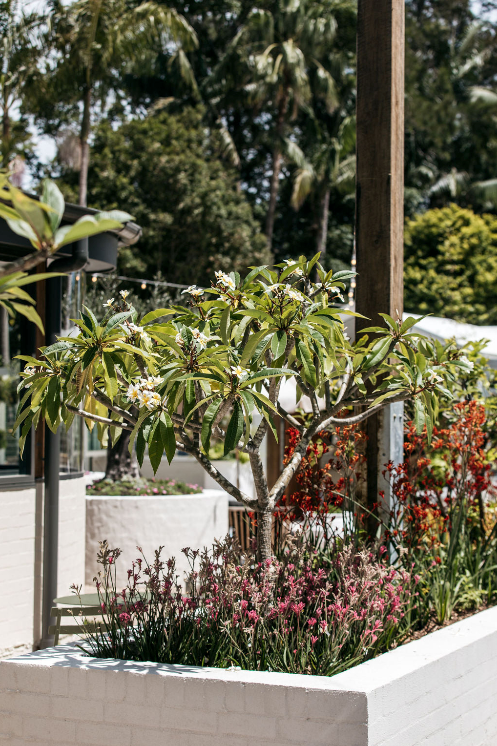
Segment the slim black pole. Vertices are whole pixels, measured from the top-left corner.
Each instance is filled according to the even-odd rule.
[[[51,611],[53,600],[57,595],[58,565],[59,486],[60,452],[60,431],[55,435],[45,424],[45,462],[44,536],[43,547],[43,592],[42,615],[42,635],[41,648],[53,646],[54,638],[48,631],[51,621]],[[53,344],[61,333],[61,277],[56,277],[47,281],[46,294],[46,341],[47,345]]]

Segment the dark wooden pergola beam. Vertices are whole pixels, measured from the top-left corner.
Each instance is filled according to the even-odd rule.
[[[404,0],[358,0],[357,60],[357,161],[356,218],[357,273],[356,310],[371,320],[356,319],[357,332],[369,325],[385,325],[378,312],[388,313],[395,318],[403,312],[403,235],[404,213],[404,59],[405,53]],[[386,461],[402,458],[402,418],[399,406],[391,405],[380,415],[367,420],[367,501],[370,506],[377,501],[379,490],[389,490],[381,474]]]

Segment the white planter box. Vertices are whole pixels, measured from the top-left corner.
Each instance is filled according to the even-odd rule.
[[[476,615],[331,678],[299,675],[214,669],[87,658],[74,647],[66,646],[37,652],[0,662],[0,737],[11,746],[52,746],[56,744],[127,746],[495,746],[497,742],[497,607]]]
[[[153,562],[154,552],[159,546],[165,546],[161,557],[165,560],[171,557],[176,557],[178,573],[182,575],[188,568],[188,562],[181,550],[185,547],[196,549],[211,546],[215,539],[223,539],[228,532],[228,496],[223,490],[204,490],[201,494],[181,495],[133,496],[86,496],[86,585],[90,586],[100,567],[95,561],[100,541],[106,539],[111,547],[119,547],[123,552],[117,564],[117,583],[123,588],[127,581],[127,570],[138,556],[137,546],[141,547],[148,561]]]

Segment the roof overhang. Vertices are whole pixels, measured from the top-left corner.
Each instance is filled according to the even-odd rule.
[[[109,272],[116,268],[118,250],[119,246],[129,246],[135,244],[141,236],[143,230],[135,223],[130,221],[124,224],[120,230],[109,231],[89,238],[89,260],[84,270],[88,272]],[[0,262],[9,262],[33,252],[33,247],[29,240],[16,234],[10,229],[5,220],[0,219]],[[69,225],[74,223],[83,216],[97,214],[98,210],[71,204],[66,204],[61,225]],[[72,256],[72,244],[68,244],[58,251],[54,258]]]

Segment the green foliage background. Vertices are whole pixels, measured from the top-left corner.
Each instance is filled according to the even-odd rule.
[[[408,312],[428,313],[474,324],[489,325],[497,324],[497,217],[490,214],[477,215],[473,211],[451,204],[444,208],[430,210],[406,222],[405,234],[405,307]]]
[[[174,115],[163,111],[145,118],[133,120],[114,130],[108,122],[102,122],[95,133],[89,177],[89,205],[126,205],[145,233],[138,245],[120,250],[119,269],[132,276],[152,277],[159,271],[169,280],[180,283],[210,283],[215,269],[236,270],[253,263],[262,265],[268,258],[265,239],[244,195],[237,187],[237,173],[219,159],[215,133],[208,135],[202,123],[203,111],[201,107],[189,107]],[[68,173],[69,183],[75,187],[74,176]]]

